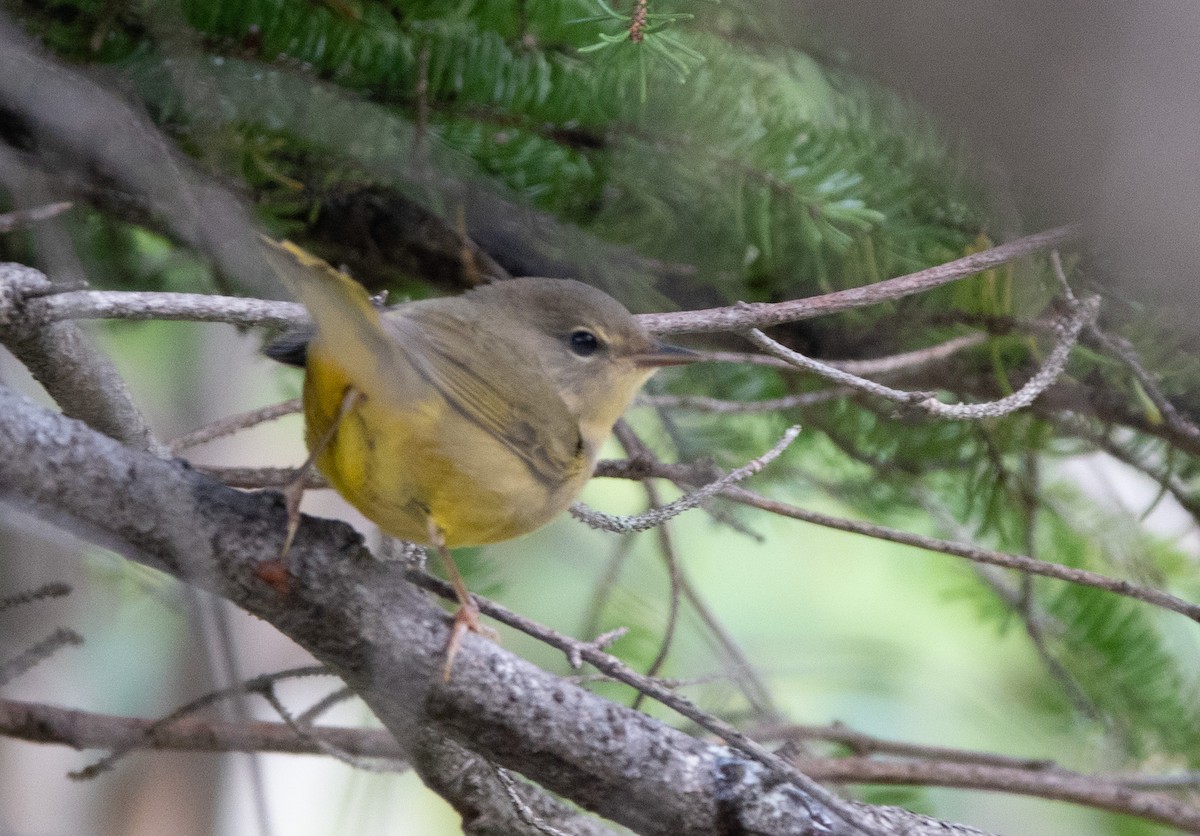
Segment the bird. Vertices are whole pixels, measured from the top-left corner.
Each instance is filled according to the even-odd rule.
[[[305,471],[313,465],[346,500],[389,535],[434,548],[441,557],[459,604],[447,648],[446,678],[465,630],[488,634],[448,549],[510,540],[542,527],[571,504],[591,477],[602,445],[640,388],[658,368],[695,362],[701,355],[657,340],[620,302],[597,288],[571,279],[519,278],[494,281],[456,296],[414,301],[381,310],[357,281],[293,243],[262,237],[265,258],[284,285],[306,305],[312,323],[284,334],[264,350],[271,359],[306,369],[302,401],[309,458],[286,493],[289,523],[281,558],[287,553],[299,522],[299,502]]]

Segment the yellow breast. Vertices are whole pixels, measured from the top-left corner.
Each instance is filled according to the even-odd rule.
[[[567,507],[591,475],[592,465],[581,450],[580,460],[557,480],[538,473],[485,430],[453,409],[432,386],[425,386],[400,405],[366,397],[357,402],[340,423],[333,438],[316,459],[316,466],[350,503],[389,534],[410,541],[429,544],[429,521],[441,530],[448,546],[480,545],[509,539],[537,529]],[[337,363],[310,347],[304,393],[307,441],[311,450],[333,423],[350,381]]]

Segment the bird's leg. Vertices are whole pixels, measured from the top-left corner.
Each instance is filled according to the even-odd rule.
[[[319,455],[324,452],[335,436],[342,420],[366,396],[352,387],[346,388],[333,421],[312,449],[304,462],[296,471],[294,476],[282,490],[287,516],[287,526],[283,546],[275,559],[261,563],[257,570],[258,576],[284,594],[287,590],[287,577],[285,561],[297,533],[301,517],[299,508],[305,488],[305,482]]]
[[[498,639],[498,633],[482,623],[480,610],[468,591],[446,544],[443,532],[432,519],[427,519],[427,525],[431,544],[441,559],[445,572],[453,587],[460,607],[455,614],[446,650],[446,658],[443,670],[443,681],[449,681],[454,660],[461,646],[463,635],[468,630],[494,640]]]

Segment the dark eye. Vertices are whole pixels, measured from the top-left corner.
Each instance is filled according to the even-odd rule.
[[[585,357],[593,355],[600,346],[599,340],[593,332],[585,329],[580,329],[571,333],[569,337],[569,344],[572,352],[581,357]]]

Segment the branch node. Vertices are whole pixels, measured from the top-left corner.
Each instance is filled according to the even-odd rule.
[[[52,287],[52,283],[41,271],[19,264],[7,262],[0,264],[0,328],[7,328],[25,324],[24,304],[28,299],[48,293]]]
[[[585,650],[592,649],[602,652],[606,651],[613,644],[629,632],[629,628],[621,626],[601,634],[589,642],[579,642],[574,644],[567,649],[567,655],[569,663],[574,670],[579,670],[584,665],[583,654]]]

